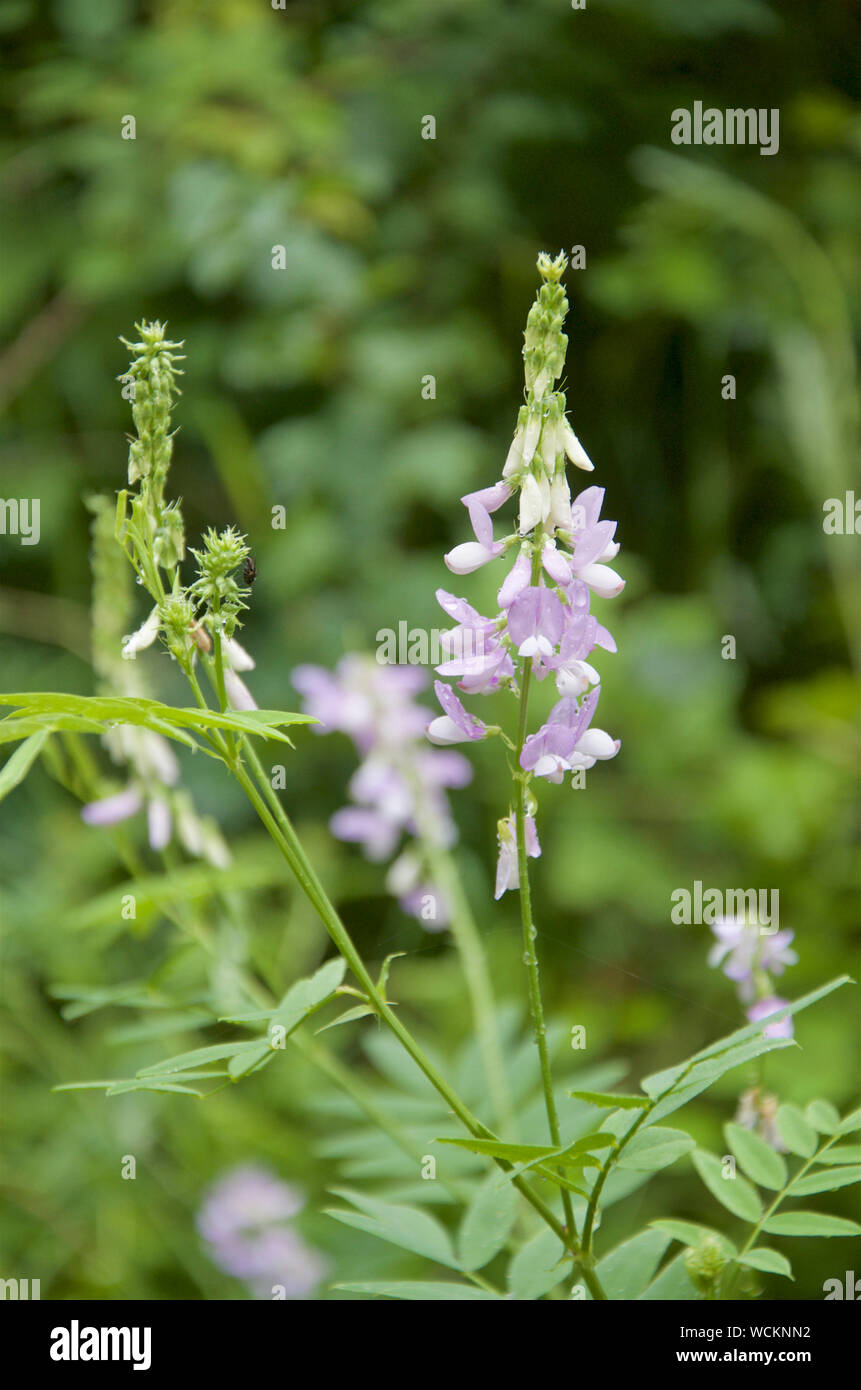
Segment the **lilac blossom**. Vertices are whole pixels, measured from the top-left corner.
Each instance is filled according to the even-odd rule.
[[[245,1282],[259,1298],[271,1297],[274,1288],[283,1288],[287,1300],[308,1300],[326,1273],[326,1265],[318,1253],[309,1247],[290,1223],[304,1205],[303,1194],[261,1167],[246,1165],[235,1169],[213,1185],[205,1196],[196,1218],[198,1231],[206,1242],[211,1259],[223,1271]]]
[[[759,922],[741,917],[720,916],[711,925],[717,940],[709,952],[708,962],[711,967],[720,967],[725,975],[735,983],[741,1001],[747,1005],[746,1016],[750,1022],[759,1022],[782,1007],[787,1003],[773,992],[772,976],[782,974],[785,968],[797,962],[797,953],[790,948],[794,932],[784,930],[766,931]],[[788,1017],[764,1029],[765,1036],[783,1038],[793,1036],[792,1016]]]
[[[214,821],[197,814],[188,795],[178,788],[180,772],[178,761],[167,739],[152,731],[132,725],[115,725],[105,736],[104,742],[115,762],[126,764],[132,772],[132,779],[123,790],[83,805],[80,817],[90,826],[105,827],[121,823],[145,809],[149,847],[159,853],[167,847],[175,830],[180,842],[189,854],[206,859],[216,867],[226,867],[230,860],[230,852]]]
[[[504,480],[494,486],[465,495],[461,500],[467,508],[476,540],[459,545],[445,556],[445,563],[452,572],[459,575],[467,574],[481,567],[502,553],[504,547],[503,543],[494,541],[491,513],[499,509],[511,494],[511,488]]]
[[[432,722],[432,711],[417,703],[415,696],[427,685],[426,673],[414,666],[382,665],[367,656],[348,655],[330,672],[317,666],[301,666],[293,672],[293,683],[303,697],[303,710],[321,721],[314,731],[322,735],[338,730],[349,735],[362,759],[348,786],[352,804],[336,812],[329,825],[339,839],[358,844],[371,862],[392,861],[385,884],[404,910],[429,931],[443,930],[449,922],[449,905],[434,884],[431,863],[435,851],[451,848],[458,836],[449,811],[446,790],[465,786],[472,776],[470,765],[461,754],[447,747],[429,748],[423,739],[431,723],[436,724],[434,741],[442,745],[484,737],[485,725],[469,714],[449,686],[442,718]],[[479,614],[453,600],[453,612],[471,626],[480,626]]]
[[[462,598],[441,590],[436,594],[441,607],[456,624],[442,639],[446,658],[436,669],[445,680],[434,685],[443,714],[429,723],[428,736],[435,743],[471,742],[501,730],[471,716],[448,682],[453,680],[467,697],[509,691],[519,698],[526,671],[542,682],[552,673],[560,699],[539,729],[524,739],[522,731],[515,750],[525,773],[557,782],[615,756],[621,742],[591,724],[602,678],[588,658],[596,646],[613,653],[617,647],[610,633],[589,610],[593,594],[604,600],[620,593],[625,582],[610,565],[619,551],[615,521],[600,518],[605,489],[591,485],[571,500],[565,464],[593,472],[593,464],[566,418],[565,395],[553,387],[563,370],[567,340],[561,331],[568,305],[560,280],[567,260],[541,255],[538,263],[543,283],[528,318],[523,342],[527,400],[518,415],[517,428],[497,483],[462,496],[476,539],[458,545],[443,558],[450,571],[463,576],[509,553],[511,563],[497,590],[498,614],[485,617]],[[498,884],[512,885],[511,855],[506,835],[501,832]],[[516,502],[506,535],[496,536],[493,518],[511,500]]]
[[[486,725],[466,710],[463,704],[451,688],[442,681],[435,681],[434,690],[444,711],[443,715],[431,721],[427,730],[428,737],[434,744],[448,744],[475,740],[483,738],[486,732]]]
[[[754,978],[757,971],[778,975],[788,966],[797,962],[799,956],[790,947],[794,934],[790,931],[765,932],[759,924],[740,918],[717,917],[711,925],[717,941],[709,953],[708,962],[711,967],[720,966],[726,976],[737,984],[742,1001],[749,1002],[754,996]]]
[[[600,689],[596,688],[579,703],[573,696],[563,697],[552,709],[547,721],[538,732],[525,741],[520,764],[535,775],[559,783],[566,772],[591,768],[597,760],[605,760],[614,757],[620,745],[603,730],[590,728],[591,720],[598,702]]]

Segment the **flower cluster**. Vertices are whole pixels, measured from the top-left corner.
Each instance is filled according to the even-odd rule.
[[[759,1022],[784,1007],[787,1001],[776,995],[771,976],[781,974],[786,966],[796,963],[798,954],[790,948],[794,933],[785,930],[769,931],[753,918],[721,916],[715,919],[711,927],[717,939],[709,952],[708,962],[711,967],[720,967],[725,975],[736,984],[741,1001],[747,1005],[746,1016],[750,1022]],[[792,1017],[787,1017],[763,1029],[766,1036],[786,1038],[793,1035]]]
[[[220,533],[210,527],[203,536],[203,550],[192,549],[198,568],[198,577],[189,590],[189,595],[203,609],[203,617],[208,626],[217,630],[229,639],[233,636],[240,612],[248,607],[242,600],[251,590],[241,587],[235,577],[235,573],[244,563],[251,553],[243,538],[234,528],[230,527]]]
[[[140,485],[137,522],[146,517],[151,527],[152,551],[156,563],[170,569],[176,566],[184,557],[184,536],[182,516],[178,504],[164,502],[164,488],[172,456],[173,442],[170,421],[173,398],[180,393],[176,378],[182,374],[176,364],[185,359],[178,350],[184,345],[165,338],[165,324],[147,322],[134,325],[140,339],[135,342],[119,339],[135,356],[121,379],[132,394],[132,413],[137,436],[130,440],[128,467],[129,486]]]
[[[417,703],[415,697],[426,684],[425,672],[414,666],[381,665],[372,658],[355,654],[344,657],[333,672],[313,665],[300,666],[292,674],[293,684],[303,697],[303,710],[319,720],[315,733],[344,732],[351,737],[362,761],[348,786],[354,805],[340,809],[331,820],[331,830],[339,839],[360,844],[367,858],[376,862],[388,860],[401,848],[389,870],[385,884],[404,909],[430,931],[445,929],[449,920],[449,906],[433,878],[433,855],[456,842],[457,832],[449,812],[445,789],[465,786],[472,776],[469,762],[455,751],[428,748],[424,737],[431,711]]]
[[[229,851],[213,819],[199,816],[188,793],[178,788],[179,766],[169,741],[156,732],[131,724],[118,724],[109,729],[103,740],[114,763],[128,767],[131,778],[123,789],[83,806],[81,813],[84,822],[95,827],[116,824],[145,809],[150,847],[155,851],[165,850],[174,832],[187,852],[222,868],[231,861]],[[138,633],[123,640],[131,604],[127,568],[114,536],[114,508],[106,498],[90,498],[89,506],[94,516],[92,527],[93,615],[93,663],[101,690],[127,697],[141,697],[149,694],[134,655],[155,640],[158,630],[157,614],[152,613]]]
[[[308,1300],[326,1272],[325,1263],[289,1223],[305,1204],[299,1190],[284,1183],[263,1168],[247,1165],[234,1170],[215,1184],[208,1192],[197,1215],[197,1227],[208,1246],[210,1257],[223,1271],[245,1282],[259,1298],[271,1297],[274,1290],[283,1290],[283,1297],[292,1300]]]
[[[163,499],[172,453],[171,409],[176,395],[180,344],[166,339],[164,325],[156,322],[136,325],[141,341],[120,340],[137,355],[121,380],[132,389],[133,417],[138,436],[130,441],[128,478],[138,491],[122,495],[116,536],[155,605],[142,624],[124,643],[123,656],[129,659],[161,639],[172,657],[188,674],[200,655],[205,658],[212,673],[221,668],[224,701],[237,711],[257,708],[255,700],[238,673],[253,669],[254,661],[233,638],[249,591],[236,577],[251,555],[244,537],[232,526],[220,532],[210,527],[204,535],[202,549],[191,549],[197,565],[197,578],[186,589],[181,584],[178,567],[186,552],[180,503]]]
[[[763,1091],[758,1087],[753,1087],[743,1093],[740,1098],[734,1121],[748,1129],[756,1131],[769,1146],[780,1152],[786,1152],[786,1146],[780,1134],[777,1124],[777,1115],[779,1104],[777,1096]]]
[[[600,690],[600,676],[588,659],[596,646],[615,652],[614,638],[590,611],[591,594],[607,599],[620,593],[625,583],[609,564],[617,556],[616,522],[600,519],[605,490],[592,485],[572,500],[566,474],[567,463],[590,472],[594,467],[567,420],[565,394],[554,386],[564,367],[567,339],[561,331],[568,305],[561,281],[567,258],[541,255],[537,263],[543,282],[528,317],[524,341],[526,398],[499,482],[463,497],[476,539],[457,546],[444,557],[447,567],[458,576],[467,574],[506,554],[515,558],[497,593],[499,612],[491,618],[480,614],[464,599],[440,589],[436,597],[455,625],[443,638],[448,659],[436,669],[441,677],[456,678],[459,689],[474,696],[507,688],[518,694],[517,675],[528,670],[539,682],[552,674],[559,698],[543,725],[516,748],[523,772],[558,783],[566,773],[579,773],[618,753],[620,742],[592,724]],[[480,739],[495,731],[467,711],[449,683],[440,680],[435,688],[443,713],[429,724],[428,736],[433,743],[448,744]],[[494,538],[493,515],[519,493],[517,530],[501,539]],[[501,830],[498,883],[515,886],[517,878],[508,843]],[[529,831],[532,854],[540,853],[533,826]]]

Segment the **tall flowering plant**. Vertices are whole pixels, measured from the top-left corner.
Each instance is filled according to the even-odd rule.
[[[158,322],[139,324],[126,380],[134,399],[127,486],[119,492],[111,526],[105,502],[96,503],[97,694],[4,693],[0,740],[18,745],[0,773],[0,792],[10,793],[40,756],[84,804],[83,818],[99,834],[147,807],[148,853],[208,857],[218,906],[230,851],[181,789],[182,756],[210,757],[239,785],[329,936],[334,952],[309,978],[288,980],[275,996],[241,962],[232,973],[238,1001],[227,1016],[217,992],[209,1000],[220,1037],[150,1061],[129,1077],[80,1084],[116,1095],[136,1091],[201,1096],[256,1075],[294,1047],[350,1097],[373,1134],[373,1170],[383,1190],[345,1189],[334,1219],[427,1260],[428,1279],[341,1285],[349,1291],[408,1299],[687,1299],[756,1296],[764,1278],[793,1276],[786,1256],[767,1242],[770,1237],[858,1235],[857,1222],[795,1207],[796,1200],[861,1180],[857,1150],[842,1140],[861,1128],[861,1109],[842,1116],[824,1099],[800,1108],[748,1092],[725,1135],[731,1163],[663,1122],[727,1073],[794,1046],[792,1018],[846,982],[845,976],[789,1003],[775,995],[771,979],[794,959],[785,933],[763,946],[744,922],[722,922],[713,958],[738,985],[749,1011],[744,1026],[622,1093],[614,1066],[581,1069],[553,1084],[529,881],[529,861],[541,855],[536,787],[570,778],[575,786],[621,745],[594,723],[602,679],[592,653],[616,648],[591,603],[620,593],[614,521],[602,520],[603,490],[592,486],[571,497],[566,468],[593,469],[568,420],[560,381],[566,354],[564,257],[539,257],[540,286],[524,335],[526,396],[499,480],[463,498],[475,536],[446,555],[448,569],[460,577],[500,560],[497,613],[483,616],[463,597],[441,589],[438,598],[451,623],[435,686],[439,714],[416,704],[421,678],[350,657],[334,672],[307,666],[294,674],[306,711],[261,710],[241,676],[255,665],[236,637],[251,599],[248,540],[233,527],[207,530],[188,558],[181,506],[167,492],[182,349]],[[422,923],[451,929],[473,1007],[469,1034],[459,1056],[430,1056],[389,996],[392,956],[372,971],[322,883],[263,761],[270,743],[292,758],[291,736],[313,723],[351,735],[362,763],[349,788],[353,804],[335,814],[331,828],[376,861],[389,860],[387,887]],[[497,1008],[482,940],[456,867],[456,826],[445,794],[469,779],[469,761],[449,746],[496,738],[510,763],[512,796],[499,821],[495,895],[518,891],[529,1011],[536,1050],[528,1079],[510,1011]],[[301,1205],[297,1190],[250,1155],[246,1165],[203,1195],[198,1225],[213,1261],[260,1296],[309,1297],[327,1270],[288,1223]],[[670,1215],[609,1249],[600,1229],[605,1209],[687,1154],[712,1197],[749,1231],[741,1237]],[[409,1091],[381,1099],[311,1030],[321,1009],[332,1014],[325,1026],[381,1027],[374,1050]],[[136,665],[158,652],[183,674],[191,700],[180,707],[151,697]],[[147,603],[136,632],[126,636],[112,566],[127,562]],[[79,749],[86,736],[98,736],[129,779],[117,792],[96,775]],[[213,931],[167,900],[163,915],[217,961]],[[480,700],[497,692],[510,712],[507,726],[482,720]],[[533,694],[548,681],[556,696],[545,718],[535,717]],[[429,1178],[438,1182],[446,1218],[404,1200],[431,1206]],[[417,1107],[411,1088],[417,1070],[429,1088]],[[508,512],[510,530],[497,537],[494,516]],[[130,873],[146,875],[146,861],[128,856]],[[396,1065],[390,1049],[405,1053],[414,1070]],[[436,919],[423,918],[424,901],[434,902]],[[356,1135],[341,1140],[354,1153]]]

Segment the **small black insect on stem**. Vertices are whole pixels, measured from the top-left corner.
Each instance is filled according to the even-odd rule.
[[[258,573],[256,561],[252,556],[248,556],[244,561],[242,573],[243,583],[249,586],[253,585]]]

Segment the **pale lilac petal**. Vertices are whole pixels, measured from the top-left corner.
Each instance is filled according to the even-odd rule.
[[[789,1002],[775,995],[756,1001],[746,1012],[748,1020],[753,1023],[758,1023],[786,1006]],[[774,1038],[791,1038],[793,1034],[793,1022],[791,1014],[783,1019],[762,1029],[764,1036]]]
[[[509,636],[521,655],[529,656],[539,652],[548,656],[562,637],[565,625],[565,611],[557,595],[547,588],[530,587],[519,594],[511,606],[508,616],[508,628]]]
[[[394,850],[399,836],[398,828],[384,817],[373,810],[357,807],[345,807],[334,814],[330,821],[330,829],[337,838],[349,842],[361,843],[372,860],[380,861],[389,857]]]
[[[610,521],[602,521],[594,525],[578,535],[574,549],[573,566],[576,573],[585,567],[600,559],[604,551],[613,538],[617,523]]]
[[[495,620],[483,616],[463,598],[459,598],[442,589],[437,589],[436,594],[437,601],[446,613],[461,626],[482,629],[491,630],[495,625]]]
[[[484,723],[468,712],[450,686],[441,681],[435,681],[434,689],[438,699],[445,713],[457,726],[468,739],[473,740],[481,739],[486,734],[486,727]]]
[[[531,577],[531,563],[528,556],[521,553],[500,588],[497,597],[500,608],[505,609],[510,607],[519,593],[530,585]]]
[[[571,562],[563,553],[559,551],[553,543],[548,541],[542,549],[542,564],[547,573],[555,583],[562,585],[569,584],[571,577]]]
[[[572,504],[572,529],[576,532],[581,532],[593,526],[598,522],[605,494],[605,488],[593,486],[584,490],[576,496]]]
[[[141,809],[143,802],[142,794],[136,787],[130,786],[122,791],[82,806],[81,816],[85,823],[94,826],[105,826],[114,824],[129,818]]]

